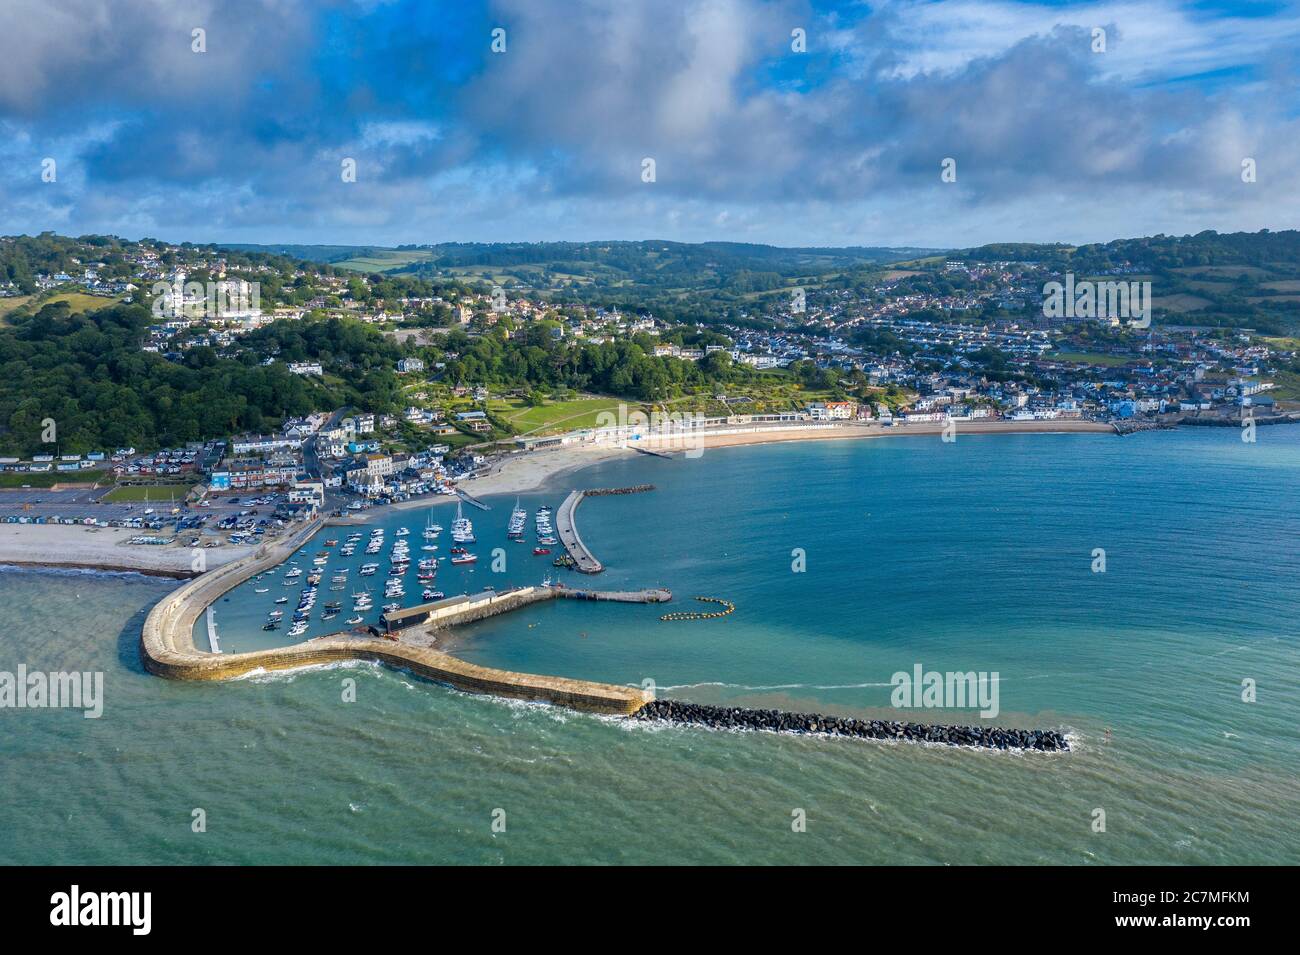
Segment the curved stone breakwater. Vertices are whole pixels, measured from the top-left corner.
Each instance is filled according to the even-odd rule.
[[[599,496],[622,495],[649,492],[655,490],[655,485],[651,484],[643,484],[628,487],[612,488],[602,488],[585,490],[584,495],[588,497]]]
[[[655,700],[647,702],[628,718],[637,720],[702,725],[713,729],[766,731],[799,734],[821,734],[866,739],[938,743],[947,745],[1006,750],[1029,750],[1049,752],[1070,751],[1068,741],[1062,733],[1050,730],[1025,730],[971,726],[930,725],[837,717],[826,715],[712,706],[674,700]]]
[[[318,519],[278,544],[261,546],[254,554],[198,576],[156,603],[142,626],[140,649],[145,668],[156,675],[179,680],[226,680],[259,670],[285,670],[357,659],[382,663],[467,692],[551,703],[594,712],[627,715],[637,710],[652,693],[638,689],[569,678],[505,671],[475,665],[432,648],[343,632],[271,649],[238,653],[210,653],[196,649],[192,640],[193,626],[205,609],[223,595],[256,574],[279,564],[314,535],[323,524]]]

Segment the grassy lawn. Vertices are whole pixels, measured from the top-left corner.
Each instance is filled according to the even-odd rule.
[[[111,298],[76,292],[62,292],[54,295],[40,302],[41,305],[57,302],[67,302],[73,312],[79,312],[92,311],[110,306],[118,302],[120,298]]]
[[[27,484],[32,488],[49,488],[56,484],[89,484],[94,483],[104,477],[104,472],[99,470],[88,470],[75,472],[39,472],[35,473],[7,472],[0,474],[0,488],[20,488]]]
[[[533,407],[523,400],[493,400],[490,405],[492,413],[508,422],[520,433],[544,433],[550,431],[568,431],[595,427],[601,412],[609,412],[617,416],[620,404],[627,404],[629,413],[641,409],[639,404],[620,401],[615,398],[583,398],[566,401],[548,402],[540,406]]]
[[[0,298],[0,325],[5,324],[5,317],[11,312],[19,308],[32,300],[33,296],[29,295],[20,295],[22,296]]]
[[[1288,337],[1264,337],[1263,340],[1272,348],[1288,351],[1293,351],[1300,350],[1300,338]]]
[[[168,485],[125,485],[117,487],[104,496],[104,500],[115,503],[134,502],[163,502],[184,500],[193,485],[187,484],[170,484]]]
[[[1285,371],[1281,371],[1267,376],[1267,380],[1273,381],[1277,387],[1266,392],[1270,396],[1279,401],[1300,401],[1300,374]]]
[[[446,444],[454,451],[465,447],[484,443],[485,436],[473,435],[458,431],[452,434],[438,435],[434,443]]]

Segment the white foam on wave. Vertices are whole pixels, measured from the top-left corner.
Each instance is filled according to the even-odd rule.
[[[154,581],[168,579],[134,570],[119,570],[85,567],[49,565],[25,565],[0,563],[0,573],[45,574],[60,576],[83,576],[110,578],[129,578],[143,581],[150,580]]]
[[[312,672],[328,671],[340,669],[352,669],[362,667],[377,669],[383,665],[376,662],[357,659],[351,659],[324,663],[307,664],[289,669],[268,670],[260,667],[230,679],[231,682],[246,681],[260,684],[291,683],[300,675]]]

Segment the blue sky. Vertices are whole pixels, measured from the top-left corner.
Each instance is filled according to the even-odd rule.
[[[826,0],[317,0],[4,0],[0,16],[0,232],[104,232],[177,240],[362,244],[569,239],[719,239],[791,245],[968,245],[992,241],[1093,241],[1143,234],[1292,228],[1300,218],[1300,7],[1278,2],[830,2]],[[956,159],[956,182],[941,182],[941,163]],[[1254,159],[1257,181],[1242,182],[1241,164]],[[205,29],[206,53],[192,51],[195,28]],[[41,179],[44,159],[55,159],[55,181]],[[340,176],[346,159],[356,160],[356,182]],[[505,52],[490,48],[497,28],[505,30]],[[795,29],[806,35],[806,52],[792,50]],[[646,158],[655,162],[655,182],[642,181]],[[1094,51],[1096,28],[1104,30],[1105,52]]]

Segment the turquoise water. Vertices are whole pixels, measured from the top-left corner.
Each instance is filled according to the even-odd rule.
[[[588,499],[578,512],[583,537],[609,568],[599,587],[670,586],[682,611],[700,594],[734,600],[737,613],[716,621],[662,623],[657,607],[551,602],[465,629],[457,653],[484,664],[633,684],[654,680],[661,696],[936,721],[979,722],[974,711],[892,710],[890,675],[913,669],[997,672],[1001,725],[1065,728],[1076,745],[1069,755],[1022,755],[648,726],[462,694],[367,664],[211,684],[171,684],[143,673],[135,646],[145,610],[175,584],[128,575],[0,571],[0,666],[104,670],[105,716],[90,721],[73,712],[0,710],[1,860],[6,862],[943,863],[1300,863],[1300,691],[1297,687],[1300,428],[1262,428],[1254,446],[1216,428],[1135,436],[1057,435],[895,439],[710,450],[697,460],[622,459],[592,467],[522,502],[557,506],[569,488],[655,482],[652,495]],[[449,594],[542,579],[550,561],[503,539],[513,495],[474,513],[480,561],[472,574],[444,565],[437,586]],[[246,584],[216,607],[223,647],[237,650],[287,641],[257,628],[282,585]],[[385,527],[410,526],[416,556],[424,511],[385,514]],[[206,810],[207,833],[190,832],[193,808]],[[1258,702],[1241,702],[1242,680],[1257,681]],[[791,810],[807,811],[807,832],[791,832]],[[490,571],[492,547],[505,549],[506,572]],[[1092,573],[1094,548],[1106,549],[1106,573]],[[357,702],[342,702],[345,679],[357,681]],[[1105,809],[1106,832],[1092,832],[1094,809]],[[506,832],[492,832],[495,809],[505,810]],[[807,570],[792,571],[794,550],[803,549]]]

